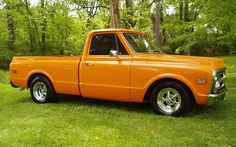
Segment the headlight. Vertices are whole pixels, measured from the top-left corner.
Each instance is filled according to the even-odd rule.
[[[225,84],[226,75],[225,74],[225,68],[221,68],[223,69],[216,70],[213,74],[213,77],[212,78],[210,92],[211,94],[215,94],[219,93],[219,92],[224,90],[226,89]]]
[[[221,83],[218,79],[215,83],[215,89],[218,89],[221,85]]]
[[[219,79],[215,76],[214,75],[214,80],[217,81]]]

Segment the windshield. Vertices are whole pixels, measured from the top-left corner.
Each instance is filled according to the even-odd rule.
[[[143,34],[127,33],[123,33],[123,34],[125,38],[128,42],[129,44],[135,52],[140,53],[145,53],[154,54],[155,52],[162,53],[161,51],[154,42],[152,42],[150,38],[147,36]]]

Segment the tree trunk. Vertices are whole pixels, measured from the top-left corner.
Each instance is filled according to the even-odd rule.
[[[185,4],[184,9],[184,21],[187,22],[189,21],[189,5],[188,0],[185,0],[185,3],[184,6]],[[188,48],[187,53],[187,55],[191,55],[191,48]],[[188,33],[192,30],[187,29],[186,28],[186,33]]]
[[[160,3],[160,24],[162,24],[164,20],[163,7]]]
[[[41,8],[43,12],[42,13],[42,37],[41,35],[42,39],[42,44],[41,51],[43,55],[46,47],[45,45],[46,39],[46,27],[47,23],[46,20],[45,16],[46,18],[45,13],[45,0],[41,0]]]
[[[110,18],[111,28],[119,28],[120,26],[120,20],[119,5],[119,0],[109,0],[110,14]]]
[[[42,29],[42,52],[44,52],[46,47],[45,48],[46,34],[46,20],[43,20]]]
[[[7,10],[7,19],[8,35],[8,46],[9,50],[14,51],[15,49],[14,42],[15,44],[15,34],[14,21],[12,13],[12,8],[11,4],[7,4],[6,6]]]
[[[183,0],[180,0],[179,3],[179,9],[180,17],[180,21],[184,20],[183,19]]]
[[[185,3],[184,10],[185,8],[184,12],[185,10],[184,16],[184,20],[185,22],[189,21],[189,5],[188,0],[185,0]]]
[[[30,7],[29,4],[28,0],[24,0],[26,11],[27,11],[28,15],[24,15],[26,16],[25,17],[26,22],[27,21],[28,32],[30,43],[30,44],[31,49],[32,53],[35,45],[35,40],[33,30],[31,25],[32,23],[31,22],[33,21],[31,21],[29,16],[27,16],[29,15],[32,16],[32,14],[29,7]]]
[[[155,39],[158,47],[161,47],[160,41],[161,41],[160,29],[161,17],[161,12],[160,14],[161,8],[161,0],[156,0],[155,5],[156,5],[155,7],[154,20],[155,18],[154,25],[154,29]]]
[[[26,10],[30,16],[28,19],[29,19],[29,20],[28,24],[29,22],[33,23],[32,32],[32,38],[34,46],[34,47],[36,46],[40,47],[40,38],[39,33],[38,26],[34,18],[33,14],[30,9],[30,7],[29,0],[24,0],[25,4]],[[39,45],[36,45],[36,38],[37,40],[37,44]]]
[[[32,31],[30,22],[27,18],[28,23],[27,21],[28,31],[28,32],[30,43],[31,50],[33,51],[34,47],[34,44]]]
[[[127,9],[132,7],[132,0],[125,0],[126,4],[126,7]]]

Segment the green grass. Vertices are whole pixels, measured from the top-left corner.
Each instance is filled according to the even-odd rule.
[[[210,107],[198,106],[191,111],[187,116],[178,118],[155,115],[148,104],[134,104],[95,100],[69,96],[61,97],[56,103],[42,104],[36,104],[32,102],[28,90],[21,91],[13,88],[6,84],[0,84],[0,146],[40,146],[44,145],[57,146],[66,146],[70,145],[79,146],[236,146],[236,71],[236,56],[232,57],[224,57],[226,63],[228,68],[227,72],[228,76],[227,82],[228,88],[228,94],[225,100]]]

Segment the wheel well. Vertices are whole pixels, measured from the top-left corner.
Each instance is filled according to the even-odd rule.
[[[150,101],[151,93],[153,89],[156,85],[166,81],[170,81],[179,83],[180,84],[185,87],[188,91],[190,95],[191,99],[192,102],[195,103],[196,103],[195,98],[192,91],[191,90],[186,84],[181,81],[175,79],[169,78],[163,78],[165,79],[160,79],[151,84],[146,92],[144,97],[144,101]]]
[[[29,78],[27,84],[28,89],[29,88],[31,83],[33,79],[39,76],[42,76],[46,78],[51,82],[51,80],[45,75],[41,73],[36,73],[32,74]]]

